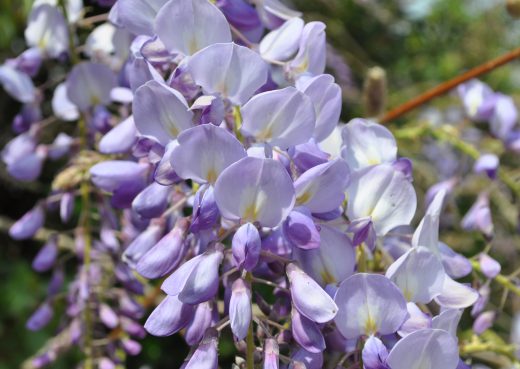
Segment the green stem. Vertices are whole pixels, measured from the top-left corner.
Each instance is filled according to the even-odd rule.
[[[83,256],[84,272],[86,273],[88,281],[90,275],[91,255],[92,240],[91,237],[91,216],[90,212],[91,208],[91,198],[90,194],[91,190],[88,176],[86,174],[80,185],[80,189],[82,208],[80,219],[80,226],[83,232],[84,242],[84,251]],[[93,327],[92,315],[89,306],[90,296],[88,297],[83,314],[85,323],[85,347],[84,351],[86,357],[84,367],[86,369],[94,369],[93,358],[93,347],[92,343],[93,339],[92,325]],[[81,117],[78,123],[82,150],[83,149],[88,150],[88,130],[86,117]]]
[[[520,296],[520,288],[513,283],[509,278],[501,274],[498,274],[493,280],[504,288],[510,291],[518,296]],[[474,269],[480,273],[482,273],[481,267],[479,262],[475,260],[471,260],[471,263]]]
[[[473,341],[460,347],[460,352],[461,356],[470,356],[473,354],[483,352],[493,352],[497,354],[505,356],[515,363],[519,362],[515,355],[515,347],[512,345],[501,345],[491,342]]]
[[[246,339],[246,347],[247,345],[246,354],[246,369],[254,369],[254,361],[255,347],[253,331],[253,319],[251,319]],[[245,279],[252,287],[253,276],[249,271],[246,275]]]

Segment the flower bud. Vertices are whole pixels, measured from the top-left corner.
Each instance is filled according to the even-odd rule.
[[[482,334],[485,331],[491,327],[496,317],[496,313],[493,311],[488,311],[481,313],[476,319],[473,324],[473,331],[478,335]]]
[[[70,219],[73,213],[74,209],[74,194],[71,192],[67,192],[62,195],[62,196],[60,200],[60,217],[62,221],[62,222],[67,223]]]
[[[132,203],[132,209],[142,217],[148,219],[160,216],[164,211],[168,205],[168,199],[171,193],[171,187],[162,185],[154,182],[149,185],[136,196]]]
[[[192,220],[190,228],[190,231],[196,233],[202,230],[205,230],[213,227],[217,223],[220,213],[216,204],[214,196],[214,191],[212,186],[203,185],[199,189],[196,194],[194,199]]]
[[[264,350],[263,348],[264,356],[263,369],[279,369],[279,348],[278,344],[275,339],[271,338],[267,338],[264,343]]]
[[[385,110],[387,94],[387,88],[386,73],[384,69],[376,66],[369,69],[363,87],[363,99],[365,116],[372,117],[376,117],[382,114]]]
[[[229,307],[229,315],[231,323],[231,329],[233,333],[238,340],[242,340],[246,337],[252,317],[251,292],[250,285],[240,278],[233,282],[232,288],[232,292]]]
[[[291,211],[291,212],[283,224],[283,231],[286,238],[293,245],[302,249],[306,249],[306,250],[319,248],[320,244],[320,234],[309,212],[304,208]]]
[[[194,306],[182,303],[177,296],[166,296],[150,315],[147,320],[144,326],[147,332],[155,336],[168,336],[173,334],[184,328],[192,318],[194,313]]]
[[[309,352],[314,353],[322,352],[325,348],[325,340],[317,324],[302,315],[296,309],[292,309],[291,320],[292,334],[294,338],[299,345]]]
[[[44,272],[52,268],[56,260],[58,253],[58,247],[57,243],[58,237],[55,233],[49,237],[47,242],[40,250],[33,261],[32,265],[33,269],[39,272]]]
[[[506,8],[509,14],[514,18],[520,18],[520,0],[507,0],[506,3]]]
[[[112,329],[118,326],[119,322],[118,316],[117,315],[111,307],[106,304],[102,303],[99,308],[99,313],[100,319],[107,327]]]
[[[497,261],[486,254],[481,254],[479,258],[479,262],[482,273],[488,278],[492,279],[496,277],[500,272],[501,270],[501,265]]]
[[[185,232],[188,226],[188,221],[184,218],[180,218],[172,230],[167,234],[154,246],[143,255],[139,260],[136,266],[136,271],[148,279],[158,278],[169,273],[177,266],[184,256],[186,248],[184,242]]]
[[[184,369],[197,369],[201,368],[208,369],[217,369],[218,365],[218,354],[217,350],[218,346],[218,333],[215,329],[211,328],[207,330],[203,339],[189,360]]]
[[[26,324],[26,328],[32,331],[37,331],[43,328],[49,323],[53,316],[53,310],[51,305],[47,302],[45,302],[34,312],[28,320]]]
[[[42,205],[36,205],[35,207],[25,214],[18,221],[13,224],[9,230],[9,234],[13,239],[18,240],[23,240],[28,239],[33,237],[36,233],[43,225],[45,218],[45,214]]]
[[[195,313],[193,319],[186,328],[184,337],[187,343],[191,346],[199,343],[202,339],[206,330],[214,323],[218,322],[218,311],[215,307],[211,302],[206,302],[199,304],[196,308]]]
[[[248,271],[251,271],[257,264],[260,256],[261,242],[260,235],[256,227],[250,223],[246,223],[238,229],[233,237],[232,244],[233,261],[238,268],[243,268]]]

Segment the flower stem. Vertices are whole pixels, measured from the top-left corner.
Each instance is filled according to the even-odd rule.
[[[472,69],[467,72],[441,84],[412,99],[401,105],[389,111],[380,118],[379,123],[385,123],[395,119],[420,106],[431,100],[448,92],[457,86],[469,80],[489,72],[520,57],[520,48],[517,48],[495,59],[486,62]]]
[[[246,340],[246,369],[254,369],[254,361],[255,347],[253,331],[253,319],[251,319],[249,326],[247,335]],[[245,280],[252,286],[253,277],[251,272],[248,272],[245,277]]]

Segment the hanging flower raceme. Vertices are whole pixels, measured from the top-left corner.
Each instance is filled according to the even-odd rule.
[[[332,75],[326,74],[326,26],[321,22],[304,22],[300,14],[277,0],[244,1],[174,0],[121,0],[98,2],[110,8],[109,22],[98,26],[86,38],[84,60],[77,62],[76,39],[67,23],[79,21],[48,2],[33,7],[26,32],[29,50],[0,67],[0,82],[11,96],[25,105],[14,126],[19,134],[2,150],[2,159],[12,177],[29,182],[39,177],[45,160],[63,159],[66,164],[53,182],[53,194],[33,207],[10,228],[10,236],[20,241],[34,237],[45,225],[46,213],[59,208],[61,220],[75,232],[52,233],[32,264],[37,272],[53,271],[48,296],[29,319],[26,327],[35,331],[56,319],[53,308],[65,279],[61,253],[71,253],[80,264],[66,291],[67,309],[59,331],[83,348],[86,361],[107,369],[125,365],[120,352],[137,355],[145,331],[156,336],[180,334],[191,348],[182,368],[218,368],[218,346],[224,329],[230,329],[237,351],[237,365],[244,361],[251,367],[316,369],[341,365],[371,369],[456,369],[460,361],[456,331],[463,309],[474,304],[475,332],[481,334],[495,322],[495,312],[486,309],[486,284],[477,290],[454,280],[469,275],[474,263],[438,240],[443,201],[459,180],[455,176],[440,182],[426,194],[429,206],[414,233],[410,226],[417,207],[412,160],[398,155],[398,144],[391,131],[376,122],[357,118],[340,125],[342,91]],[[514,111],[509,100],[475,81],[458,90],[470,118],[490,121],[491,133],[505,141],[512,139]],[[51,93],[54,117],[78,128],[72,137],[61,132],[50,144],[40,138],[49,123],[41,120],[41,92],[32,81],[44,59],[70,61],[70,71]],[[493,234],[488,193],[483,191],[461,222],[464,228],[481,232],[490,239]],[[500,159],[489,153],[475,162],[474,171],[496,181]],[[499,278],[500,266],[484,252],[479,259],[480,272],[489,280]],[[52,362],[63,349],[53,346],[38,358],[38,365]],[[152,310],[142,327],[138,322],[148,309]],[[147,295],[138,303],[135,295]]]

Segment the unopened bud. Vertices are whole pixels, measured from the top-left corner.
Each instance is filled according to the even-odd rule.
[[[381,67],[373,67],[368,70],[363,90],[363,101],[365,116],[370,117],[376,117],[380,115],[384,112],[386,104],[387,87],[386,80],[386,72]]]
[[[514,17],[515,18],[520,18],[520,0],[507,0],[506,3],[506,8],[510,16]]]

